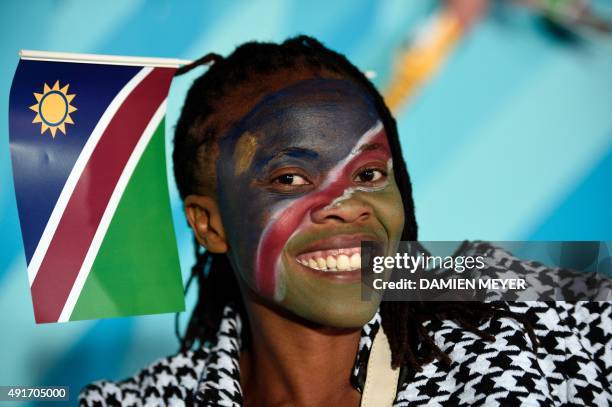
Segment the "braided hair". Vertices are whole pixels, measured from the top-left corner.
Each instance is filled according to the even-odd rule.
[[[214,165],[218,154],[217,143],[227,129],[246,113],[246,109],[253,98],[261,97],[292,81],[320,76],[339,78],[353,82],[371,97],[385,128],[392,154],[394,175],[402,197],[406,223],[400,240],[411,241],[417,240],[417,230],[410,178],[402,156],[396,123],[381,95],[363,73],[344,56],[327,48],[314,38],[301,35],[287,40],[280,44],[255,42],[244,43],[225,59],[217,54],[210,54],[179,70],[177,74],[186,72],[198,65],[213,63],[205,74],[196,79],[189,91],[175,131],[173,159],[175,177],[180,195],[183,199],[190,194],[215,196]],[[491,335],[478,329],[478,325],[487,318],[511,316],[524,322],[535,347],[536,343],[532,329],[522,317],[513,313],[503,303],[453,302],[382,302],[380,308],[382,326],[389,340],[393,367],[410,366],[417,370],[435,358],[450,366],[450,359],[436,344],[423,324],[428,321],[450,319],[486,340],[494,340]],[[244,323],[249,324],[235,274],[226,255],[205,252],[195,240],[196,261],[186,288],[197,278],[199,289],[198,298],[184,335],[180,335],[177,322],[176,327],[182,350],[190,349],[197,341],[201,343],[215,340],[224,307],[230,305],[239,312]],[[250,331],[247,327],[241,331],[243,344],[248,344]]]

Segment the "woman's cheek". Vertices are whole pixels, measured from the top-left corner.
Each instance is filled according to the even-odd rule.
[[[285,266],[280,255],[284,246],[289,237],[295,232],[297,227],[302,223],[308,208],[305,204],[307,200],[304,196],[292,198],[273,199],[267,196],[262,199],[266,204],[266,211],[262,210],[262,219],[257,226],[257,238],[253,247],[253,252],[249,259],[249,282],[254,291],[265,297],[279,302],[286,292],[286,275]]]
[[[391,179],[388,187],[383,190],[371,193],[368,198],[376,216],[387,232],[387,236],[390,242],[397,243],[401,238],[404,226],[405,216],[400,192],[394,180]]]
[[[401,192],[394,180],[392,184],[393,188],[392,193],[394,202],[391,206],[391,218],[395,227],[395,234],[394,239],[399,241],[403,233],[405,222],[405,217],[403,201],[401,196]]]
[[[226,207],[232,209],[230,227],[225,229],[231,234],[229,256],[231,260],[232,266],[237,272],[237,276],[254,292],[258,292],[256,268],[259,242],[266,227],[272,221],[273,211],[267,208],[266,205],[274,207],[273,203],[269,204],[266,196],[261,194],[259,195],[250,190],[236,194],[233,202]],[[239,201],[238,196],[249,197]],[[242,206],[237,205],[236,202],[240,202]]]

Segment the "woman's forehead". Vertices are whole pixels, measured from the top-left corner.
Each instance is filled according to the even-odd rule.
[[[277,91],[265,97],[247,114],[238,123],[236,127],[242,130],[252,129],[266,124],[289,113],[298,113],[303,111],[305,115],[316,110],[323,112],[327,109],[331,112],[337,112],[341,106],[348,110],[353,110],[355,115],[366,114],[378,120],[378,116],[374,104],[371,99],[359,86],[348,80],[325,78],[314,78],[300,81],[288,87]]]
[[[290,147],[317,148],[335,148],[347,144],[353,144],[357,138],[377,123],[380,119],[373,102],[363,90],[351,82],[343,80],[318,78],[303,81],[267,96],[260,102],[237,124],[223,141],[221,150],[227,153],[236,153],[235,148],[239,150],[243,143],[238,141],[248,133],[250,139],[255,137],[258,148],[268,151]]]

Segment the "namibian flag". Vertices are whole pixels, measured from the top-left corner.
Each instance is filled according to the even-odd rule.
[[[165,162],[164,120],[168,91],[175,69],[181,61],[107,57],[88,55],[23,52],[10,92],[10,144],[15,190],[36,322],[41,323],[182,311],[184,307],[183,290],[169,200]]]

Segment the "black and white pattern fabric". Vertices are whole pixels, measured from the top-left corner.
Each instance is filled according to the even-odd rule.
[[[479,328],[495,336],[495,342],[489,342],[462,328],[452,321],[430,321],[426,327],[438,346],[451,357],[452,364],[448,367],[436,360],[424,366],[420,372],[405,368],[401,372],[394,406],[483,406],[510,405],[545,406],[584,405],[612,406],[612,302],[510,302],[509,309],[525,316],[532,326],[540,344],[535,352],[522,324],[511,317],[485,321]],[[193,405],[216,406],[242,406],[239,365],[241,321],[239,316],[231,307],[226,307],[215,344],[160,360],[133,377],[120,382],[98,381],[85,387],[78,398],[81,406],[176,406]],[[352,385],[361,393],[367,372],[367,363],[373,339],[380,328],[380,317],[378,313],[363,328],[351,380]],[[497,257],[502,259],[508,255],[500,252]]]
[[[485,294],[486,301],[504,301],[508,302],[525,301],[612,301],[612,279],[601,273],[586,272],[556,267],[551,268],[537,261],[528,261],[520,259],[508,251],[487,242],[473,242],[465,241],[459,251],[461,256],[483,257],[486,267],[475,274],[479,279],[525,279],[527,290],[490,290]]]

